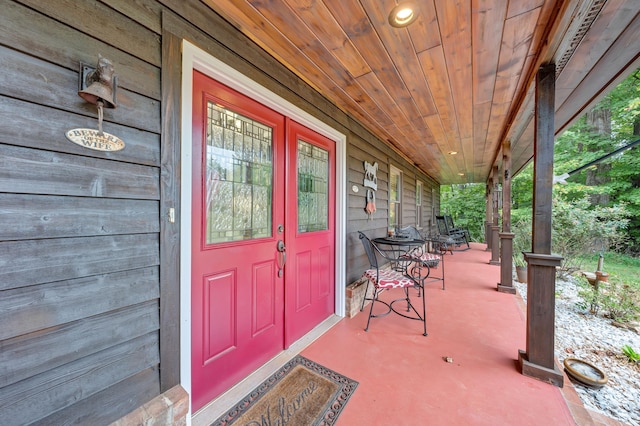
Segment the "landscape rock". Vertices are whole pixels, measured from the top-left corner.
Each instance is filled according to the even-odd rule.
[[[594,315],[579,307],[582,300],[578,295],[578,286],[570,277],[567,281],[556,279],[556,322],[555,353],[561,365],[566,357],[578,358],[592,364],[606,373],[609,380],[605,386],[598,388],[592,388],[573,381],[573,384],[585,407],[633,426],[640,426],[640,364],[631,362],[622,351],[623,346],[628,345],[640,352],[640,337],[637,324],[629,326],[618,327],[609,319]],[[527,285],[514,280],[514,285],[525,302]]]

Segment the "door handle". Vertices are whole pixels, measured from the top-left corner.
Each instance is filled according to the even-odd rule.
[[[278,252],[278,254],[277,261],[279,270],[278,271],[278,277],[282,277],[283,273],[283,269],[286,263],[286,248],[284,243],[282,240],[278,240],[276,248]]]

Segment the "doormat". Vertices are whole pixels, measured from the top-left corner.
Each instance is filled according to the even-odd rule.
[[[333,425],[359,383],[299,355],[286,364],[245,397],[228,412],[214,422],[212,426],[240,425],[244,426],[281,425]]]

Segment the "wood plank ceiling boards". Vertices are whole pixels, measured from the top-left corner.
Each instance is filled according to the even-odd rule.
[[[557,132],[563,130],[591,105],[640,64],[640,3],[634,0],[416,0],[418,18],[407,28],[392,27],[388,22],[388,14],[398,3],[394,0],[201,0],[336,105],[356,118],[373,133],[442,184],[486,181],[493,165],[501,161],[500,150],[504,139],[511,140],[513,171],[522,168],[532,157],[532,85],[536,71],[544,62],[558,63],[556,115]]]

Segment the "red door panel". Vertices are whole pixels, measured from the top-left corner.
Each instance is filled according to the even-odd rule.
[[[254,371],[284,348],[284,281],[278,274],[276,243],[283,236],[277,234],[277,226],[284,223],[284,194],[274,189],[284,187],[284,117],[194,71],[193,124],[192,233],[192,394],[195,411]]]
[[[214,276],[205,276],[202,285],[203,294],[201,299],[202,303],[202,323],[198,325],[202,330],[202,336],[203,364],[207,364],[217,356],[236,347],[237,343],[236,324],[236,313],[235,308],[237,304],[236,296],[237,292],[237,283],[235,270],[221,273]]]
[[[335,274],[335,143],[323,136],[291,120],[287,120],[288,173],[287,178],[287,199],[296,201],[287,203],[287,252],[292,261],[287,261],[287,269],[285,289],[285,345],[289,345],[301,337],[334,312]]]

